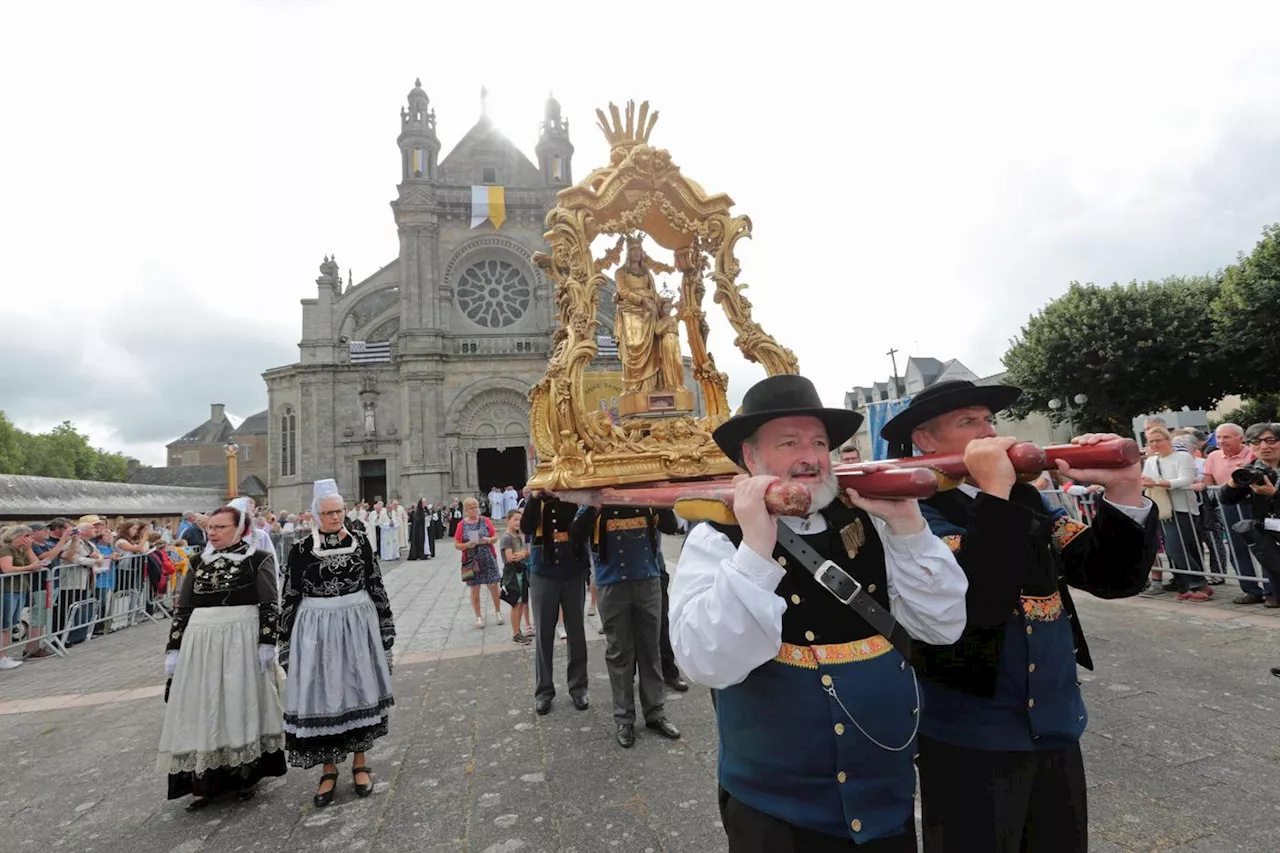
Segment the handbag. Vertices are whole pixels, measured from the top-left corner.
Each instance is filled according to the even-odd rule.
[[[1158,511],[1159,520],[1166,521],[1173,519],[1174,510],[1171,499],[1170,490],[1164,487],[1153,486],[1146,488],[1145,493],[1154,503]],[[1158,479],[1164,477],[1159,457],[1156,457]]]
[[[1174,512],[1169,490],[1163,487],[1149,487],[1145,490],[1147,496],[1152,500],[1158,511],[1158,516],[1161,521],[1167,521],[1172,519]]]

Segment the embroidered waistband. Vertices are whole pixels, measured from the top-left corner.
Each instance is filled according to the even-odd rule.
[[[1034,621],[1056,621],[1062,615],[1063,605],[1061,594],[1056,592],[1050,596],[1042,597],[1022,596],[1021,601],[1021,613],[1016,613]]]
[[[570,537],[568,531],[555,531],[552,535],[552,541],[559,543],[568,542]]]
[[[1087,525],[1066,517],[1062,517],[1055,522],[1053,530],[1053,539],[1059,550],[1065,549],[1071,542],[1088,529]]]
[[[606,529],[611,531],[641,529],[647,527],[648,523],[648,519],[641,517],[621,519],[608,519],[606,522]]]
[[[855,662],[874,658],[884,654],[892,648],[892,644],[882,636],[876,635],[871,637],[846,643],[822,645],[800,646],[784,642],[774,660],[787,665],[810,669],[817,669],[819,664],[830,665]]]

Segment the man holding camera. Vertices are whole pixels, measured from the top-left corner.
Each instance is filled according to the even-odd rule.
[[[1252,519],[1250,502],[1227,504],[1219,499],[1223,519],[1228,529],[1228,539],[1234,558],[1239,586],[1242,594],[1231,601],[1238,605],[1264,604],[1269,600],[1268,591],[1258,580],[1248,544],[1242,536],[1232,528],[1239,522]],[[1256,457],[1245,441],[1245,430],[1239,425],[1230,422],[1219,425],[1215,431],[1218,448],[1208,454],[1204,462],[1204,486],[1231,486],[1233,472],[1254,462]],[[1274,605],[1275,599],[1272,595],[1269,602]]]
[[[1280,575],[1280,503],[1277,499],[1277,483],[1280,479],[1280,423],[1257,423],[1245,430],[1244,442],[1256,457],[1253,461],[1230,472],[1230,482],[1222,489],[1221,500],[1224,505],[1251,509],[1253,517],[1240,520],[1231,525],[1232,531],[1243,539],[1262,568],[1269,585],[1265,606],[1272,608],[1280,606],[1276,597]],[[1280,674],[1280,668],[1273,668],[1273,674]]]

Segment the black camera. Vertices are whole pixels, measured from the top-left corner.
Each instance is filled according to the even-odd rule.
[[[1269,483],[1275,485],[1277,481],[1277,472],[1262,462],[1256,460],[1246,465],[1234,470],[1231,475],[1233,485],[1240,487]]]

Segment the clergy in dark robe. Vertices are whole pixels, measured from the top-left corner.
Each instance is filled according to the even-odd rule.
[[[427,539],[427,531],[426,508],[423,500],[419,500],[412,508],[409,515],[409,542],[410,548],[408,560],[413,561],[424,559],[424,544]]]
[[[429,522],[429,534],[428,538],[431,543],[434,552],[434,542],[443,536],[444,525],[442,520],[443,516],[443,505],[429,504],[427,508]]]
[[[1060,507],[1050,508],[1032,485],[1020,482],[1007,453],[1016,439],[996,436],[994,413],[1009,408],[1021,394],[1018,388],[943,380],[915,395],[911,404],[881,429],[893,457],[911,456],[911,444],[924,453],[963,453],[969,481],[920,503],[932,531],[949,545],[968,578],[967,625],[959,641],[950,645],[918,645],[914,656],[923,691],[918,760],[925,853],[1083,853],[1088,849],[1086,780],[1079,741],[1088,721],[1077,677],[1077,665],[1094,668],[1069,590],[1071,586],[1105,599],[1133,596],[1142,590],[1155,556],[1157,514],[1141,492],[1140,467],[1076,470],[1059,461],[1060,472],[1071,479],[1103,485],[1107,490],[1090,527],[1072,518]],[[1117,436],[1085,434],[1073,442],[1088,445]]]

